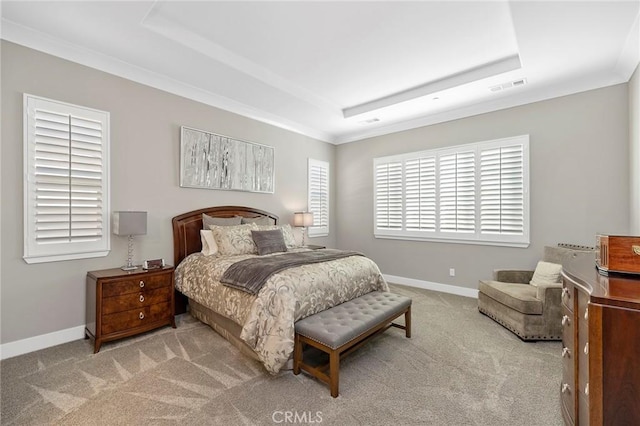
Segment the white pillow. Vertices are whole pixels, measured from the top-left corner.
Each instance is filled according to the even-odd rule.
[[[530,282],[531,285],[536,286],[539,284],[554,283],[561,283],[561,275],[562,265],[543,261],[539,261],[537,265],[532,278]]]
[[[200,230],[202,247],[201,253],[208,256],[211,255],[216,255],[218,252],[218,247],[216,243],[215,239],[211,230]]]

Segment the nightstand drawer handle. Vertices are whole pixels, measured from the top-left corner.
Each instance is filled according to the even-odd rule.
[[[588,308],[589,307],[585,308],[585,312],[584,317],[585,320],[588,320]]]
[[[570,351],[567,347],[563,347],[562,352],[562,357],[565,357],[570,355]]]
[[[563,315],[562,320],[562,325],[564,326],[570,323],[570,320],[568,316],[567,315]]]
[[[589,383],[587,383],[585,387],[585,395],[587,395],[588,397],[589,393]]]
[[[144,302],[145,299],[143,295],[141,294],[140,293],[139,300],[140,302]]]
[[[143,312],[140,312],[139,315],[139,319],[141,320],[145,319],[143,318],[145,317]]]
[[[567,298],[570,298],[570,292],[568,288],[564,287],[562,289],[562,294],[563,296],[567,296]]]
[[[143,280],[140,280],[139,284],[140,288],[144,288],[145,284]]]
[[[588,355],[589,351],[589,343],[588,341],[585,345],[584,350],[584,354],[587,355]]]
[[[570,386],[566,383],[565,382],[562,386],[561,391],[562,393],[566,393],[570,391]]]

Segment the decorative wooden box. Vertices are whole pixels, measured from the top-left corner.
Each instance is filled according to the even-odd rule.
[[[616,272],[635,274],[640,274],[640,237],[634,236],[614,236],[598,234],[596,237],[596,266],[601,273]]]

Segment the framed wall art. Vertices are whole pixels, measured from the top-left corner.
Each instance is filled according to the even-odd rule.
[[[241,140],[205,131],[182,126],[180,141],[180,186],[185,187],[270,193],[274,193],[274,148],[269,146]]]

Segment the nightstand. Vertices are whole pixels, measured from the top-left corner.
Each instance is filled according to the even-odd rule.
[[[139,269],[131,271],[124,271],[118,268],[88,272],[86,280],[86,321],[85,336],[95,340],[94,353],[99,352],[101,343],[138,334],[166,325],[170,325],[175,329],[174,306],[174,268],[170,265],[163,268],[150,270]]]
[[[325,249],[326,247],[327,246],[317,245],[306,245],[305,248],[312,249],[312,250]]]

